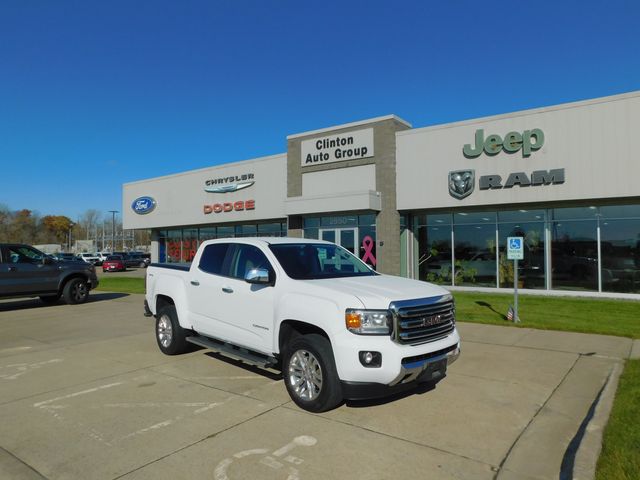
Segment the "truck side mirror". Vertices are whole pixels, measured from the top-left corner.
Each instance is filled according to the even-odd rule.
[[[246,273],[244,280],[248,283],[253,284],[259,284],[266,285],[270,283],[269,277],[269,273],[267,269],[259,268],[255,268],[250,270]]]

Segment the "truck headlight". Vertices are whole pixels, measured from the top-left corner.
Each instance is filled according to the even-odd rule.
[[[354,334],[367,335],[389,335],[391,331],[392,319],[390,312],[387,310],[374,310],[352,309],[347,309],[345,313],[345,320],[346,328]]]

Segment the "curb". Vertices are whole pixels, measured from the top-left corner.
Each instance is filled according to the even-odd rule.
[[[591,480],[595,478],[596,465],[602,448],[602,441],[603,433],[608,421],[617,389],[619,378],[622,372],[624,364],[620,363],[615,363],[606,381],[595,409],[593,417],[586,426],[585,434],[576,452],[572,478],[575,480]]]
[[[640,359],[640,339],[634,339],[633,342],[630,354],[630,359]]]

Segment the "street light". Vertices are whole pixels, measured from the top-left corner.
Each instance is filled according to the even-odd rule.
[[[68,240],[68,252],[71,252],[71,240],[72,230],[75,225],[73,222],[71,222],[69,223]]]
[[[112,213],[112,239],[111,250],[111,254],[113,254],[115,250],[115,214],[120,212],[115,210],[111,210],[108,212]]]

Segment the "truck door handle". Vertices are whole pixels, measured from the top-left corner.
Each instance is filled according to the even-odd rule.
[[[11,272],[17,271],[17,268],[15,267],[8,267],[8,271]]]
[[[233,293],[233,289],[229,287],[222,287],[222,291],[226,293]]]
[[[197,281],[192,280],[191,282],[190,280],[191,285],[198,286],[201,284]]]

